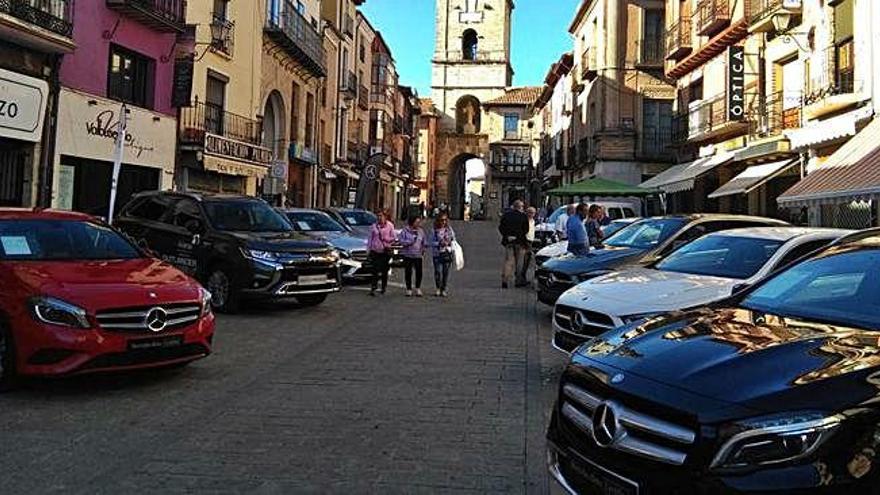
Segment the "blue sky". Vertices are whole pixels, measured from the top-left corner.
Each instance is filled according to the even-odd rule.
[[[433,53],[434,35],[433,23],[435,0],[367,0],[362,9],[374,27],[380,31],[393,52],[402,84],[416,87],[421,97],[430,96],[431,58]],[[514,85],[541,85],[551,63],[558,59],[560,54],[571,49],[572,44],[567,29],[579,0],[516,0],[513,23],[512,61],[515,72]]]

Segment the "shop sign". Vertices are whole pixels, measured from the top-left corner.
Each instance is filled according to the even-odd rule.
[[[212,156],[206,155],[203,162],[204,169],[226,175],[242,176],[243,177],[265,178],[267,171],[265,167],[257,165],[251,165],[240,162]]]
[[[288,175],[288,163],[284,161],[276,161],[272,163],[270,171],[270,177],[278,179],[286,180]]]
[[[5,70],[0,69],[0,136],[33,142],[39,141],[42,131],[43,117],[45,113],[48,91],[48,85],[45,81]]]
[[[173,78],[172,97],[172,106],[180,108],[191,106],[192,94],[192,89],[194,74],[194,54],[189,56],[177,58],[175,62]]]
[[[728,98],[728,121],[739,121],[744,118],[745,110],[745,60],[744,47],[740,46],[731,46],[728,50],[728,86],[727,90]]]
[[[205,139],[205,153],[211,154],[231,159],[269,166],[273,158],[273,154],[271,150],[262,147],[239,141],[232,140],[218,135],[207,133]]]

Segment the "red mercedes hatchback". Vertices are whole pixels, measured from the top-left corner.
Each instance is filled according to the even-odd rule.
[[[215,324],[210,302],[210,294],[195,281],[171,266],[147,255],[109,226],[87,215],[48,210],[0,209],[0,385],[8,386],[18,375],[54,376],[104,371],[182,365],[210,354]]]

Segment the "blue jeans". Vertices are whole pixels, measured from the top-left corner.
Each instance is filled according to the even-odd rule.
[[[575,244],[569,243],[567,251],[572,254],[579,256],[585,256],[589,254],[589,247],[585,244]]]
[[[445,261],[438,257],[434,257],[433,263],[434,265],[435,285],[438,290],[447,290],[450,267],[452,263],[452,260]]]

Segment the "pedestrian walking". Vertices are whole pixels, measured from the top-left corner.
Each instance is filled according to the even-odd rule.
[[[435,277],[436,297],[448,297],[448,283],[450,268],[455,260],[453,245],[456,239],[455,233],[449,224],[448,214],[444,212],[440,212],[436,218],[432,235],[432,242],[434,273]]]
[[[423,297],[421,287],[423,276],[423,260],[426,244],[426,239],[424,231],[422,228],[422,220],[421,216],[414,216],[408,219],[407,225],[401,232],[399,236],[399,241],[402,247],[401,254],[403,259],[407,297]],[[413,274],[415,277],[415,283],[413,286]]]
[[[585,225],[588,214],[589,208],[586,204],[581,204],[576,207],[575,214],[569,217],[566,230],[568,241],[568,252],[577,256],[583,256],[589,254],[589,239]]]
[[[392,250],[396,238],[394,226],[390,219],[390,215],[388,209],[380,209],[376,214],[378,221],[371,227],[368,241],[369,257],[373,272],[371,282],[371,290],[370,295],[375,296],[378,289],[381,294],[385,294],[387,289],[388,275]]]
[[[526,236],[527,244],[524,253],[524,257],[520,273],[519,279],[527,285],[529,283],[528,276],[529,271],[534,260],[534,244],[536,237],[536,232],[537,210],[533,207],[529,207],[526,209],[526,213],[528,220],[528,230]]]
[[[524,209],[524,204],[520,199],[513,202],[511,208],[502,215],[498,228],[502,238],[502,244],[505,248],[505,255],[502,270],[502,289],[508,289],[512,275],[516,277],[516,287],[522,287],[528,285],[522,277],[524,258],[528,244],[527,237],[529,229],[529,221]]]

